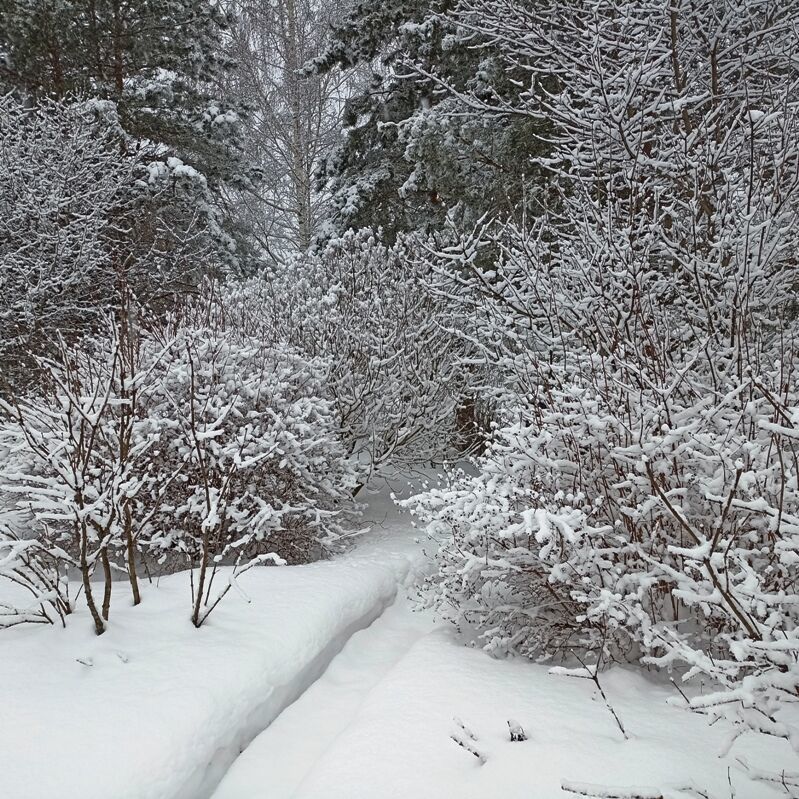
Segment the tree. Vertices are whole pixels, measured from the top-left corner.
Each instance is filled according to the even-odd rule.
[[[541,164],[549,183],[548,213],[526,223],[489,224],[431,258],[431,268],[465,300],[462,329],[482,346],[484,360],[499,363],[505,377],[497,392],[507,401],[505,418],[475,477],[465,475],[411,503],[443,543],[433,597],[481,626],[490,647],[540,656],[584,648],[593,653],[593,665],[623,656],[713,679],[719,691],[690,700],[694,710],[731,717],[740,732],[755,730],[799,742],[780,710],[799,690],[796,607],[791,597],[799,578],[796,566],[796,352],[797,165],[794,137],[798,116],[795,36],[799,7],[758,2],[690,4],[595,2],[572,5],[468,1],[458,8],[462,27],[478,32],[509,63],[528,72],[528,89],[511,108],[472,94],[461,98],[475,113],[527,115],[554,123],[554,150]],[[499,255],[490,274],[476,265],[480,248]],[[557,93],[540,90],[554,74],[560,79]],[[486,310],[474,324],[470,320],[476,306]]]
[[[115,274],[108,240],[113,218],[122,203],[120,186],[133,180],[133,161],[119,158],[115,148],[114,133],[89,105],[46,101],[33,111],[8,95],[0,99],[0,358],[3,362],[3,391],[28,379],[33,366],[30,354],[42,353],[56,329],[69,341],[90,329],[115,295]]]
[[[202,171],[211,180],[230,168],[230,158],[221,136],[230,124],[220,102],[214,102],[211,89],[224,70],[233,65],[224,56],[223,42],[229,23],[218,5],[204,0],[149,0],[133,3],[122,0],[3,0],[0,30],[0,46],[5,56],[0,78],[7,87],[29,97],[80,95],[116,102],[122,127],[136,140],[156,142],[167,146]]]
[[[535,189],[540,172],[535,156],[546,150],[547,122],[512,114],[474,114],[460,101],[463,92],[503,103],[515,101],[523,87],[524,74],[487,47],[480,32],[463,27],[451,0],[428,3],[411,0],[390,4],[366,0],[355,5],[343,23],[335,25],[335,35],[326,52],[314,62],[315,71],[325,73],[337,67],[347,70],[357,65],[370,68],[371,77],[345,105],[343,142],[325,162],[325,175],[333,206],[332,226],[339,233],[350,227],[380,227],[389,241],[401,231],[436,232],[445,228],[447,219],[468,227],[485,214],[520,216],[538,206]]]
[[[33,108],[9,95],[0,98],[0,349],[3,358],[2,391],[18,390],[37,378],[36,357],[50,354],[55,331],[69,343],[99,328],[108,312],[115,311],[122,335],[136,336],[128,311],[138,302],[161,314],[200,282],[203,274],[220,267],[214,232],[196,209],[207,193],[206,178],[174,156],[151,162],[143,151],[119,151],[119,123],[114,104],[94,100],[74,102],[43,99]]]
[[[245,145],[249,156],[264,174],[254,196],[249,193],[240,199],[240,212],[247,214],[260,247],[274,258],[285,259],[294,249],[307,250],[327,219],[327,196],[315,187],[315,173],[338,139],[340,110],[348,90],[347,81],[338,74],[314,75],[302,74],[302,67],[326,48],[330,33],[330,26],[342,12],[336,3],[313,0],[237,0],[231,6],[236,19],[230,47],[240,67],[231,77],[231,90],[250,111],[246,124]]]
[[[204,180],[195,184],[191,215],[201,218],[216,243],[216,257],[228,263],[235,261],[236,245],[230,235],[219,193],[223,184],[242,184],[250,178],[241,158],[238,142],[239,117],[235,110],[214,94],[222,74],[233,65],[224,56],[224,40],[229,24],[218,4],[204,0],[142,0],[3,0],[0,6],[0,85],[31,105],[43,98],[89,97],[113,104],[118,120],[120,154],[133,152],[140,161],[160,163],[173,174],[171,163],[195,170]]]

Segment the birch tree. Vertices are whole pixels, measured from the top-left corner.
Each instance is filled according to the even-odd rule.
[[[323,51],[330,36],[330,24],[342,13],[338,0],[237,0],[231,5],[238,21],[232,38],[232,50],[239,64],[233,89],[250,110],[247,132],[248,153],[264,174],[254,197],[241,199],[260,246],[274,258],[280,258],[293,249],[307,250],[326,219],[326,196],[316,185],[316,169],[338,139],[340,110],[347,91],[347,81],[340,75],[311,75],[304,72],[304,65]]]

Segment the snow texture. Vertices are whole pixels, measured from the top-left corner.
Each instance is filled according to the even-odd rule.
[[[391,543],[382,549],[365,542],[358,552],[340,560],[304,566],[254,568],[239,580],[251,603],[236,594],[223,603],[199,631],[190,626],[188,573],[162,578],[159,587],[145,586],[143,604],[136,608],[118,607],[114,621],[102,637],[94,636],[88,619],[73,619],[66,629],[30,627],[5,630],[0,663],[0,704],[3,720],[0,726],[0,796],[16,799],[41,799],[48,796],[70,799],[198,799],[209,796],[229,765],[245,746],[312,683],[355,631],[369,624],[393,601],[398,585],[408,574],[413,551]]]
[[[670,705],[672,690],[628,669],[616,669],[604,675],[602,685],[631,736],[625,741],[591,682],[549,675],[546,668],[521,661],[497,661],[460,644],[449,627],[425,632],[423,621],[398,603],[369,628],[355,635],[320,681],[260,736],[232,768],[213,799],[435,799],[452,796],[461,799],[567,799],[562,785],[597,787],[596,796],[639,797],[629,786],[648,786],[642,798],[656,789],[664,796],[686,799],[700,795],[681,790],[691,783],[713,797],[729,797],[728,769],[737,796],[749,799],[774,799],[773,787],[751,780],[736,757],[718,757],[729,728],[709,727],[705,718]],[[794,758],[787,741],[751,735],[739,741],[737,754],[744,762],[771,771],[793,768]],[[508,719],[523,725],[529,739],[524,742],[509,741]],[[468,750],[452,741],[456,732],[471,746]],[[386,672],[386,667],[404,647],[406,653]]]

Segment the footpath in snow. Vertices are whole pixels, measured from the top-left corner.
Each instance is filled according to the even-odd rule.
[[[407,609],[396,605],[384,626],[381,620],[354,636],[321,680],[283,714],[238,760],[218,789],[215,799],[518,799],[563,799],[576,795],[562,791],[563,782],[617,789],[586,795],[655,799],[775,799],[791,795],[749,778],[741,761],[770,771],[797,770],[796,757],[783,742],[756,735],[739,740],[728,757],[719,757],[729,730],[666,703],[674,693],[634,672],[618,669],[606,675],[601,684],[629,732],[625,741],[591,682],[549,675],[547,668],[520,662],[496,662],[479,651],[461,646],[444,628],[425,634],[418,621],[404,626]],[[415,641],[397,663],[385,671],[386,661],[375,649],[395,650],[415,636]],[[529,736],[525,742],[510,742],[507,720],[518,721]],[[391,640],[391,630],[405,630],[405,642]],[[452,737],[462,740],[471,751],[458,745]]]
[[[17,628],[3,632],[0,660],[0,798],[9,799],[295,799],[561,799],[563,781],[612,787],[605,795],[673,799],[774,799],[791,794],[754,778],[757,770],[797,772],[799,761],[784,742],[753,735],[742,738],[727,755],[720,755],[731,729],[670,705],[675,690],[632,669],[616,669],[602,676],[602,686],[629,733],[625,741],[592,682],[550,675],[547,668],[520,661],[496,661],[459,641],[453,629],[416,610],[404,587],[424,565],[410,523],[381,498],[367,516],[378,523],[353,552],[333,561],[308,566],[253,569],[240,580],[252,603],[231,593],[199,631],[190,626],[188,576],[178,574],[146,589],[143,606],[127,609],[118,597],[109,632],[95,638],[86,613],[80,612],[67,629]],[[508,720],[516,721],[527,731],[527,741],[510,742]]]
[[[412,612],[407,599],[400,596],[370,627],[355,634],[320,679],[309,688],[300,699],[284,711],[243,753],[233,765],[214,795],[214,799],[254,799],[258,797],[285,799],[295,796],[309,776],[336,746],[337,741],[356,721],[369,694],[432,627],[429,617]],[[371,766],[360,787],[362,794],[375,790],[374,773]],[[381,777],[375,785],[384,785]],[[374,740],[369,748],[374,751]]]

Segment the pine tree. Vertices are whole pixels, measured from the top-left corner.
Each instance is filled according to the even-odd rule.
[[[229,22],[216,4],[201,0],[0,0],[0,49],[4,54],[4,63],[0,67],[0,82],[29,96],[47,95],[58,98],[73,94],[116,101],[123,126],[131,136],[165,144],[213,179],[227,173],[218,150],[226,120],[220,102],[213,97],[212,89],[222,70],[230,66],[223,54],[223,39]]]
[[[249,180],[238,146],[239,116],[229,103],[216,95],[222,73],[233,66],[224,54],[229,21],[217,3],[205,0],[0,0],[0,91],[12,91],[33,105],[42,97],[61,99],[69,97],[91,98],[115,104],[114,113],[121,127],[120,148],[124,156],[132,151],[141,162],[160,162],[170,177],[180,180],[183,201],[190,189],[194,197],[191,212],[202,218],[209,234],[215,239],[217,256],[230,260],[236,249],[222,211],[221,194],[224,184],[241,185]]]

